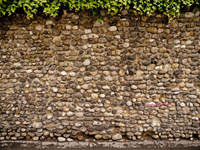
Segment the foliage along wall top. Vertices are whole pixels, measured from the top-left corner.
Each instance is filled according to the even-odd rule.
[[[158,12],[167,16],[170,18],[172,18],[180,14],[180,11],[185,8],[200,8],[200,0],[0,0],[0,16],[9,15],[10,15],[16,12],[16,11],[23,10],[27,16],[27,17],[31,18],[38,12],[42,12],[48,15],[56,17],[60,11],[60,10],[65,9],[77,11],[82,10],[91,10],[95,11],[100,9],[104,9],[106,10],[112,15],[116,14],[119,11],[123,9],[132,9],[140,14],[145,14],[150,15],[156,12]]]

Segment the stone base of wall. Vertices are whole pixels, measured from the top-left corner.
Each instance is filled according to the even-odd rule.
[[[44,142],[34,141],[36,142],[30,141],[0,141],[0,149],[7,150],[28,150],[26,149],[36,150],[41,149],[39,150],[44,150],[48,149],[53,150],[63,150],[61,149],[70,150],[80,150],[78,149],[87,150],[102,150],[106,149],[113,150],[119,149],[117,150],[151,150],[149,149],[154,150],[160,149],[169,150],[173,149],[176,150],[199,150],[200,146],[200,142],[198,141],[145,141],[125,142]]]

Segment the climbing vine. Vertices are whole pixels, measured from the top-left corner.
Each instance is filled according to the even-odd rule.
[[[84,10],[95,10],[104,9],[108,11],[111,15],[113,15],[117,14],[120,10],[125,9],[132,9],[140,14],[145,14],[150,15],[156,12],[158,12],[167,16],[170,18],[172,18],[179,15],[181,11],[182,10],[186,8],[200,8],[200,0],[0,0],[0,16],[9,15],[13,14],[17,11],[19,10],[23,10],[27,16],[27,17],[31,18],[38,12],[42,12],[46,14],[47,15],[54,16],[54,17],[58,15],[61,10],[66,9],[75,11]]]

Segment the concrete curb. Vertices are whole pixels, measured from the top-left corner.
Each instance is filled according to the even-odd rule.
[[[116,148],[125,149],[144,148],[151,148],[155,149],[156,148],[172,148],[183,147],[181,148],[188,147],[195,147],[200,149],[200,141],[188,141],[185,140],[181,141],[140,141],[120,142],[61,142],[41,141],[0,141],[0,150],[8,148],[12,149],[12,147],[16,149],[32,149],[30,148],[39,149],[75,149],[92,148],[90,149],[97,148]]]

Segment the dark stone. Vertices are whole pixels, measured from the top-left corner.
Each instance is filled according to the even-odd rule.
[[[147,66],[151,64],[151,61],[146,61],[142,63],[144,64],[142,65]]]

